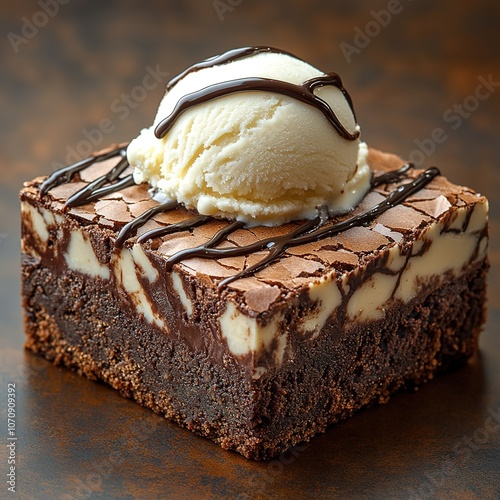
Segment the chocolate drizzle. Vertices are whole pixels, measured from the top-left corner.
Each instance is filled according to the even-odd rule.
[[[122,158],[107,174],[100,177],[91,182],[84,188],[76,193],[67,200],[66,205],[68,207],[72,207],[92,202],[106,195],[126,188],[135,185],[132,174],[126,176],[122,178],[119,177],[124,170],[130,166],[126,158]],[[115,183],[114,181],[118,179]]]
[[[318,241],[338,234],[354,227],[368,224],[387,210],[401,203],[441,173],[436,167],[431,167],[414,179],[391,192],[384,200],[368,210],[338,222],[330,222],[327,207],[318,207],[318,214],[314,219],[301,222],[284,235],[265,238],[247,246],[216,248],[232,233],[245,227],[244,223],[239,221],[230,222],[216,233],[210,240],[198,246],[177,252],[166,261],[166,271],[170,271],[175,264],[188,258],[220,258],[241,256],[267,250],[267,255],[257,263],[219,282],[219,288],[235,280],[254,274],[277,259],[290,247]],[[300,85],[264,78],[242,78],[209,86],[180,98],[172,113],[158,124],[154,133],[159,139],[167,133],[181,114],[191,107],[231,93],[245,91],[267,91],[286,95],[315,107],[323,113],[340,136],[352,142],[358,138],[359,132],[350,133],[342,124],[334,112],[326,102],[314,94],[314,90],[325,85],[335,86],[343,93],[354,115],[352,100],[342,84],[340,77],[335,73],[329,73],[309,80]],[[86,204],[135,184],[131,173],[127,175],[128,164],[125,144],[109,151],[91,156],[54,172],[40,186],[40,197],[60,184],[71,182],[82,171],[95,163],[118,157],[118,161],[108,173],[97,178],[71,196],[65,203],[65,207],[74,207]],[[189,73],[263,52],[272,52],[290,55],[286,52],[268,47],[247,47],[240,49],[235,49],[192,66],[169,82],[167,90],[171,88]],[[176,209],[180,204],[176,201],[170,201],[151,208],[125,225],[119,233],[115,241],[115,245],[118,249],[156,214]],[[190,230],[214,220],[211,216],[198,214],[183,221],[148,231],[135,240],[140,243],[169,234]],[[408,163],[399,169],[379,176],[372,179],[372,187],[401,181],[414,165]]]
[[[241,48],[231,49],[219,55],[207,59],[191,66],[169,81],[166,87],[167,91],[171,90],[171,88],[187,75],[202,69],[224,64],[255,55],[259,53],[276,53],[290,56],[298,59],[295,55],[283,50],[266,46],[250,46]]]
[[[286,234],[262,239],[252,244],[239,247],[215,248],[232,233],[245,227],[245,223],[238,221],[230,222],[204,244],[177,252],[166,260],[166,271],[171,270],[174,264],[193,257],[206,258],[214,258],[237,257],[265,250],[269,253],[258,262],[242,271],[219,282],[218,286],[222,287],[238,279],[254,274],[280,257],[287,248],[318,241],[325,238],[334,236],[349,229],[368,224],[387,210],[403,202],[410,196],[421,189],[440,173],[436,167],[430,167],[413,180],[398,187],[380,202],[370,209],[341,221],[330,223],[327,208],[318,207],[318,215],[313,219],[302,222]],[[106,174],[93,181],[69,198],[66,203],[67,208],[82,205],[130,185],[131,175],[120,177],[128,165],[126,158],[126,147],[120,147],[105,153],[92,156],[52,173],[42,184],[40,190],[41,196],[45,195],[49,190],[65,182],[70,182],[75,175],[96,162],[104,161],[114,157],[120,157],[118,163]],[[127,240],[136,234],[137,230],[158,213],[174,210],[181,205],[176,201],[170,201],[151,208],[125,225],[119,233],[115,241],[115,247],[122,247]],[[215,219],[210,216],[198,214],[180,222],[146,232],[136,239],[138,244],[155,238],[192,229]],[[398,169],[372,178],[372,187],[401,181],[413,167],[410,162]]]
[[[191,230],[199,226],[209,222],[213,220],[212,216],[204,215],[200,214],[180,222],[166,226],[167,227],[154,229],[144,234],[137,239],[137,243],[142,243],[148,240],[187,230]]]
[[[122,158],[126,158],[126,146],[121,146],[104,153],[90,156],[75,163],[57,170],[50,175],[48,177],[42,184],[40,190],[40,195],[43,196],[51,189],[61,184],[70,182],[76,174],[92,165],[96,162],[104,161],[118,156],[122,156]]]
[[[180,204],[176,201],[171,201],[164,203],[150,209],[134,219],[123,227],[119,233],[115,243],[115,247],[122,247],[124,242],[141,227],[148,221],[157,214],[176,209]]]
[[[340,77],[335,73],[331,73],[319,77],[310,79],[301,85],[297,85],[272,79],[262,78],[246,78],[236,79],[208,86],[198,91],[186,95],[179,99],[170,115],[161,121],[155,129],[155,137],[160,138],[165,136],[183,113],[192,107],[220,97],[243,91],[266,91],[286,95],[316,108],[321,111],[340,136],[349,141],[355,141],[359,136],[359,130],[351,133],[344,127],[328,103],[314,94],[313,89],[327,85],[334,85],[338,88],[342,88]]]
[[[421,189],[440,173],[436,167],[430,167],[412,181],[399,187],[388,195],[384,200],[373,207],[359,214],[328,226],[323,227],[328,219],[328,214],[326,208],[320,208],[317,218],[305,222],[283,236],[262,239],[250,245],[234,248],[209,248],[205,245],[184,251],[183,258],[193,257],[214,258],[234,257],[248,254],[267,249],[269,254],[259,262],[235,275],[222,280],[219,284],[220,288],[231,282],[259,271],[281,256],[287,248],[318,241],[325,238],[334,236],[355,227],[366,225],[389,209],[401,203],[410,196]],[[404,173],[413,168],[413,164],[407,164],[399,170],[382,175],[374,180],[377,185],[385,183],[387,179],[395,180],[400,178]],[[171,269],[170,260],[179,261],[175,253],[167,262],[167,270]]]
[[[329,85],[338,88],[344,96],[355,118],[355,114],[351,97],[343,86],[340,76],[332,72],[308,80],[301,85],[268,78],[262,78],[254,77],[235,79],[210,85],[197,91],[185,95],[178,100],[171,114],[162,120],[155,129],[155,137],[160,138],[164,137],[183,113],[194,106],[237,92],[259,91],[276,93],[288,96],[314,107],[324,115],[340,136],[349,141],[355,141],[359,136],[359,131],[349,132],[340,121],[335,113],[328,103],[313,93],[315,89]],[[264,52],[280,53],[295,57],[288,53],[269,47],[258,46],[232,50],[192,66],[169,82],[167,86],[167,91],[188,74],[203,69],[223,64]]]

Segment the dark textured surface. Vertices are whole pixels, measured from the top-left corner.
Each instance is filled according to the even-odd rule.
[[[0,361],[2,407],[5,411],[7,381],[17,382],[18,498],[227,498],[241,494],[253,498],[416,498],[497,498],[499,494],[500,427],[493,425],[500,409],[499,215],[498,120],[500,113],[499,86],[492,86],[491,95],[462,117],[453,108],[467,102],[470,109],[481,77],[500,82],[497,32],[500,16],[498,2],[401,2],[402,11],[347,63],[339,47],[340,42],[353,43],[356,26],[362,30],[373,17],[369,10],[387,9],[387,3],[309,1],[271,2],[244,0],[220,20],[212,2],[149,2],[141,4],[110,2],[92,5],[75,0],[67,4],[15,53],[6,35],[10,32],[20,34],[26,18],[31,19],[42,7],[31,1],[2,6],[1,162],[2,180],[0,187],[1,330]],[[17,194],[23,180],[45,173],[67,159],[73,149],[84,152],[90,137],[100,145],[129,139],[151,122],[164,83],[145,94],[137,90],[127,106],[121,100],[143,82],[148,66],[173,75],[189,64],[230,47],[255,43],[275,45],[294,52],[322,69],[339,71],[354,100],[364,139],[376,147],[408,157],[419,146],[428,152],[427,164],[437,164],[453,182],[467,184],[489,197],[491,205],[489,316],[480,344],[480,354],[464,369],[439,378],[416,393],[399,395],[386,405],[366,410],[315,439],[315,446],[301,447],[271,463],[253,464],[167,422],[106,388],[24,352],[19,293],[19,212]],[[437,127],[443,129],[447,138],[440,143],[426,141]],[[93,129],[105,118],[103,138]],[[6,469],[5,447],[1,455],[2,475]]]

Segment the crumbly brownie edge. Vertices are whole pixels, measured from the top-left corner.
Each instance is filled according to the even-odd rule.
[[[142,319],[124,314],[119,301],[100,280],[69,271],[60,277],[38,265],[31,257],[25,256],[23,262],[23,287],[27,348],[93,379],[101,379],[128,397],[201,435],[209,437],[226,449],[234,449],[248,458],[259,459],[269,458],[325,429],[330,424],[347,417],[361,407],[388,400],[389,396],[403,387],[422,383],[453,365],[462,363],[477,350],[477,339],[484,316],[486,263],[476,264],[458,279],[449,279],[440,289],[388,312],[386,319],[345,330],[339,325],[329,322],[316,344],[299,346],[294,360],[256,380],[250,381],[238,361],[230,356],[225,356],[223,366],[214,363],[206,353],[195,352],[178,338],[174,339]]]
[[[388,310],[384,320],[361,324],[347,330],[329,321],[315,345],[301,350],[293,362],[285,366],[273,377],[266,378],[260,387],[256,412],[261,418],[262,436],[273,436],[266,446],[271,456],[300,441],[308,440],[316,434],[325,431],[328,425],[348,417],[361,408],[388,401],[391,395],[404,388],[411,389],[432,379],[436,375],[461,367],[478,350],[478,338],[485,320],[486,279],[489,263],[485,262],[469,266],[467,272],[458,278],[451,278],[441,287],[427,294],[423,292],[409,304],[400,304]]]
[[[247,429],[253,413],[252,394],[242,366],[233,358],[225,356],[223,366],[212,362],[207,352],[195,351],[178,337],[170,335],[136,315],[129,314],[122,309],[120,299],[104,281],[70,271],[58,276],[48,269],[40,266],[32,257],[23,256],[23,302],[25,313],[26,348],[43,356],[57,365],[63,365],[93,380],[103,380],[124,395],[201,435],[209,437],[226,449],[238,448],[243,455],[251,442]]]

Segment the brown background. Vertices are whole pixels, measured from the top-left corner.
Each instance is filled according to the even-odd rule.
[[[390,0],[337,2],[317,0],[269,1],[260,0],[101,2],[71,0],[54,8],[55,0],[46,0],[55,15],[44,17],[40,2],[3,2],[0,17],[1,126],[0,247],[1,285],[0,289],[1,341],[0,497],[6,496],[6,383],[17,383],[17,493],[19,498],[419,498],[490,499],[500,497],[500,427],[492,418],[500,419],[500,319],[499,154],[500,84],[492,86],[480,102],[473,97],[482,78],[500,83],[500,8],[497,1],[470,2]],[[92,140],[98,148],[114,141],[128,141],[152,120],[167,79],[194,62],[233,47],[255,44],[276,46],[292,52],[323,69],[340,73],[354,100],[363,138],[371,145],[437,166],[455,182],[470,185],[490,198],[491,224],[489,316],[481,342],[481,354],[464,369],[440,378],[416,392],[397,395],[386,405],[366,410],[278,460],[253,464],[181,429],[120,396],[108,388],[51,365],[23,351],[22,313],[19,304],[19,221],[17,193],[22,181],[51,171],[77,151],[85,155]],[[385,28],[375,22],[371,11],[396,10]],[[156,87],[144,90],[144,78],[151,69],[160,70]],[[447,138],[438,144],[429,140],[436,128]],[[356,49],[347,60],[345,43]],[[419,144],[426,148],[426,154],[418,154]],[[362,41],[360,31],[370,35]]]

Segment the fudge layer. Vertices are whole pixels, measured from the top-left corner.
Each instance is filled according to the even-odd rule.
[[[218,219],[196,228],[138,244],[135,239],[146,231],[178,222],[193,215],[183,207],[156,215],[120,248],[114,246],[118,232],[127,223],[156,205],[145,184],[130,187],[78,208],[65,208],[64,203],[71,195],[107,171],[117,162],[109,159],[85,169],[71,181],[52,189],[43,197],[38,193],[43,177],[27,183],[21,193],[23,289],[27,348],[95,380],[102,380],[129,397],[197,433],[255,460],[272,457],[363,407],[386,400],[397,390],[427,381],[437,373],[464,363],[477,349],[477,338],[484,320],[485,280],[487,269],[487,199],[468,188],[454,185],[440,176],[399,205],[391,208],[371,222],[319,241],[288,248],[283,256],[258,272],[219,288],[218,283],[256,263],[266,252],[221,259],[189,258],[166,270],[168,256],[204,243],[228,223]],[[256,227],[234,231],[221,246],[234,248],[289,231],[296,226],[292,223],[277,227]],[[372,188],[354,211],[338,220],[360,213],[376,204],[397,187],[416,177],[420,171],[410,171],[405,180]],[[398,157],[370,149],[369,163],[375,175],[400,168],[404,162]]]

